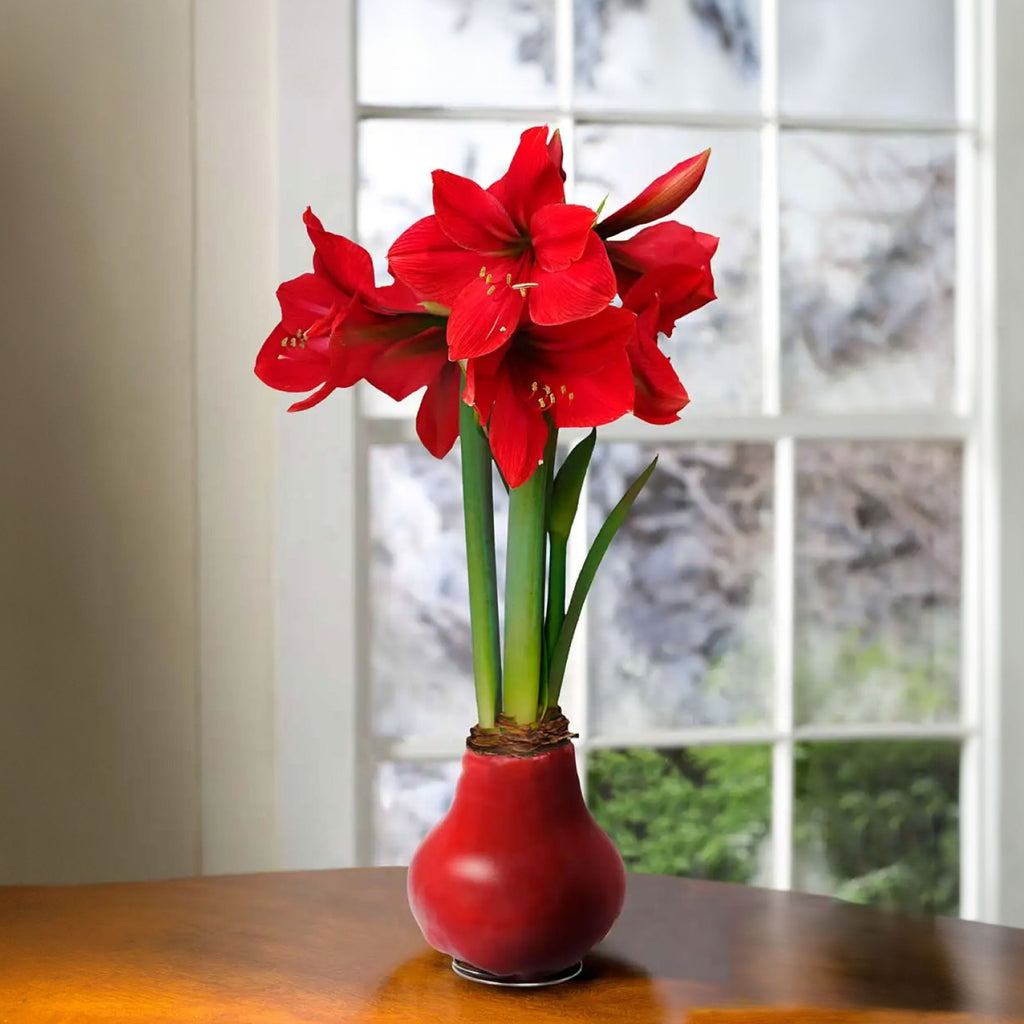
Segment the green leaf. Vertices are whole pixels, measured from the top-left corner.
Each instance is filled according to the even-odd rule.
[[[657,465],[658,457],[655,457],[643,473],[634,481],[608,516],[594,540],[578,576],[559,636],[551,658],[548,683],[549,702],[552,706],[557,703],[572,640],[587,596],[601,562],[611,542]]]
[[[594,429],[573,448],[566,458],[555,477],[548,514],[548,533],[567,541],[575,517],[584,480],[589,467],[596,442],[597,431]]]

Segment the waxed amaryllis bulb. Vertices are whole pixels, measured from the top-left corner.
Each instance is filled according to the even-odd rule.
[[[494,975],[519,979],[544,978],[575,963],[604,938],[621,911],[626,887],[623,861],[609,838],[596,823],[582,799],[572,743],[529,757],[478,754],[470,749],[464,756],[462,773],[450,811],[422,842],[409,867],[408,890],[411,909],[427,941],[435,948]]]

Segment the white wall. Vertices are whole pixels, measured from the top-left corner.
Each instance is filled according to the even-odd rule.
[[[205,873],[266,869],[279,864],[275,690],[274,540],[276,517],[276,437],[281,398],[258,382],[252,371],[256,350],[279,316],[274,292],[280,280],[276,245],[275,0],[196,0],[195,7],[196,159],[196,350],[200,572],[201,748],[203,867]]]
[[[999,447],[998,521],[995,525],[994,566],[1000,573],[998,597],[999,619],[994,639],[999,691],[994,702],[995,733],[991,751],[1001,783],[990,796],[998,834],[998,860],[993,871],[999,883],[996,901],[998,922],[1024,928],[1024,835],[1021,781],[1024,777],[1024,747],[1020,731],[1024,718],[1024,644],[1020,643],[1024,601],[1024,465],[1019,443],[1024,434],[1024,340],[1020,324],[1024,323],[1024,204],[1020,200],[1024,169],[1024,108],[1020,101],[1020,41],[1024,36],[1024,4],[1002,0],[994,5],[995,23],[994,109],[990,128],[994,135],[996,157],[992,177],[994,211],[996,277],[992,308],[999,342],[990,380],[993,393],[987,396],[994,409]]]
[[[0,0],[0,334],[4,359],[0,436],[0,882],[67,882],[155,877],[274,866],[277,855],[274,786],[272,561],[274,400],[250,375],[256,347],[273,322],[272,5],[253,0],[183,0]],[[193,54],[193,17],[206,33]]]

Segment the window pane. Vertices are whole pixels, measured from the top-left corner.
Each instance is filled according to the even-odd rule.
[[[646,728],[760,722],[766,718],[771,677],[772,451],[770,445],[719,443],[661,445],[659,465],[612,544],[598,574],[588,602],[590,707],[592,728],[606,734]],[[631,443],[598,444],[591,474],[591,537],[657,449]]]
[[[758,109],[760,82],[760,0],[699,0],[683,3],[678,0],[575,0],[576,99],[582,106],[653,109],[672,111],[749,112]]]
[[[781,147],[782,316],[785,401],[791,409],[831,411],[866,411],[948,408],[952,393],[954,358],[955,239],[955,144],[951,138],[855,136],[802,133],[783,136]]]
[[[376,782],[374,865],[407,865],[419,843],[449,809],[460,772],[460,762],[454,761],[425,763],[405,762],[386,762],[378,766]]]
[[[955,111],[955,21],[954,0],[780,0],[779,12],[780,78],[780,101],[783,112],[790,115],[925,118],[952,118]]]
[[[382,105],[525,106],[554,103],[554,0],[358,0],[359,97],[362,102]]]
[[[797,453],[796,592],[796,706],[798,722],[938,721],[955,719],[958,703],[961,530],[961,453],[956,445],[924,442],[848,443],[799,443]]]
[[[797,888],[889,909],[920,913],[957,915],[959,899],[959,747],[957,743],[936,741],[801,743],[796,750],[795,869]]]
[[[609,213],[630,200],[651,181],[681,161],[711,146],[712,155],[707,174],[699,189],[673,217],[697,229],[722,236],[713,262],[718,300],[682,320],[662,347],[676,364],[693,401],[688,414],[750,412],[759,409],[761,369],[760,350],[759,170],[760,156],[758,134],[750,132],[597,126],[582,126],[577,133],[576,200],[596,208],[605,196]]]
[[[372,616],[372,714],[376,734],[388,736],[465,736],[476,720],[461,493],[461,470],[457,447],[444,461],[438,461],[417,444],[377,445],[370,449],[371,501],[370,597]],[[503,519],[496,527],[500,600],[503,590],[505,531]],[[507,515],[507,497],[499,482],[494,491],[495,508],[500,517]]]
[[[767,884],[770,874],[771,752],[767,746],[722,746],[667,750],[629,749],[592,751],[588,757],[588,802],[597,820],[615,842],[629,871],[683,876],[733,882]]]

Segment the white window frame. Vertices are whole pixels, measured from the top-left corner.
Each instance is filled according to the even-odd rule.
[[[580,730],[581,770],[589,749],[613,746],[681,746],[734,742],[773,744],[772,885],[785,889],[792,883],[793,748],[796,741],[820,739],[950,738],[962,741],[961,814],[961,914],[967,918],[1024,925],[1024,838],[1016,780],[1024,780],[1024,686],[1024,631],[1013,629],[1024,599],[1024,514],[1024,461],[1014,456],[1014,442],[1024,435],[1024,347],[1014,343],[1014,325],[1024,322],[1024,293],[1012,271],[1024,263],[1024,117],[1016,100],[1024,83],[1013,41],[1024,38],[1024,7],[1015,0],[958,0],[958,118],[937,129],[958,131],[958,210],[957,395],[952,413],[867,416],[780,415],[777,148],[780,127],[835,127],[839,120],[780,119],[775,104],[778,1],[762,0],[763,102],[757,118],[679,117],[688,124],[758,128],[762,142],[762,302],[765,350],[762,415],[727,417],[687,416],[667,429],[629,420],[602,430],[603,438],[625,440],[713,439],[772,442],[775,446],[776,614],[774,716],[765,728],[700,728],[593,738],[587,733],[583,643],[569,669],[564,700]],[[964,444],[964,546],[961,714],[955,725],[793,726],[794,438],[953,439]],[[415,439],[410,420],[366,417],[356,392],[338,393],[314,414],[279,417],[277,591],[278,798],[284,867],[305,868],[372,863],[373,772],[380,760],[433,760],[459,757],[462,739],[370,740],[367,515],[368,451],[373,443]],[[338,231],[354,231],[359,115],[528,118],[561,126],[571,164],[573,125],[572,82],[559,79],[556,110],[431,110],[359,107],[355,79],[355,0],[277,0],[278,143],[277,228],[281,279],[305,271],[310,256],[298,214],[309,204]],[[556,30],[560,51],[571,52],[573,27],[569,0],[559,0]],[[921,125],[844,121],[852,130],[922,131]],[[575,536],[572,548],[578,561],[583,538]]]

